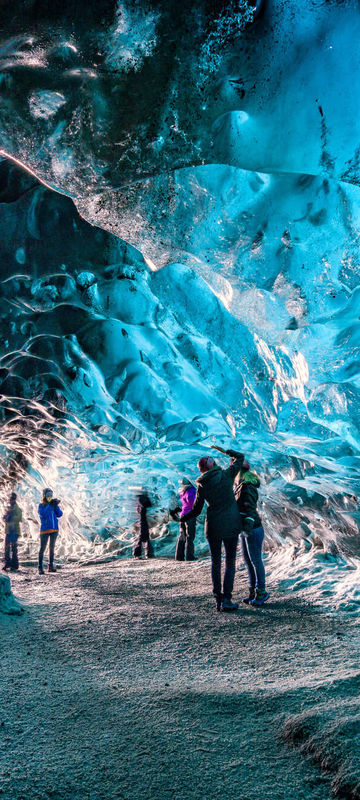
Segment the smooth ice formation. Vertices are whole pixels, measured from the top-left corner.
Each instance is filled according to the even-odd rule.
[[[356,2],[330,3],[260,2],[220,3],[139,3],[104,0],[100,4],[69,3],[63,13],[43,2],[35,4],[40,25],[33,31],[31,1],[20,18],[8,13],[7,38],[0,43],[0,148],[2,152],[0,206],[2,283],[1,290],[3,349],[1,364],[3,493],[14,479],[21,482],[29,511],[25,523],[27,554],[31,560],[37,533],[36,504],[40,485],[58,485],[69,509],[63,520],[62,552],[77,559],[83,551],[128,554],[133,532],[135,493],[146,486],[155,498],[154,525],[164,553],[172,552],[175,528],[167,516],[180,475],[196,476],[196,459],[215,442],[242,447],[263,476],[262,511],[270,547],[301,539],[305,549],[317,544],[334,553],[356,554],[358,550],[359,432],[359,289],[360,135],[357,110],[360,75],[355,42],[360,34],[360,17]]]

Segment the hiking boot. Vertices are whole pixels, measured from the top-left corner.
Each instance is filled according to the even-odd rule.
[[[255,594],[255,598],[249,602],[251,605],[257,607],[261,606],[268,600],[270,596],[268,592],[264,589],[258,589]]]
[[[222,597],[221,595],[219,596],[215,596],[216,602],[216,611],[219,612],[221,611],[222,601]]]
[[[230,598],[225,598],[222,600],[221,607],[221,611],[226,612],[233,612],[237,610],[238,608],[238,603],[234,602],[232,602]]]
[[[255,599],[255,589],[251,587],[249,587],[249,591],[248,596],[243,598],[242,601],[244,603],[248,605],[252,602],[251,601]]]
[[[7,566],[9,565],[4,565],[2,568],[2,570],[6,572],[9,567]]]
[[[49,565],[48,570],[49,573],[56,573],[57,570],[56,569],[53,565]]]
[[[44,575],[45,573],[42,567],[40,567],[39,570],[38,569],[40,575]]]

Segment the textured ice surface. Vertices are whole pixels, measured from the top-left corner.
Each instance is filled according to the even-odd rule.
[[[0,613],[11,615],[21,615],[24,610],[18,602],[13,595],[11,591],[11,586],[9,577],[4,575],[0,575]]]
[[[20,477],[26,505],[24,555],[33,559],[38,529],[36,506],[40,486],[52,484],[66,506],[60,554],[79,557],[82,538],[100,541],[91,550],[110,554],[126,552],[132,538],[135,494],[141,486],[148,486],[156,505],[151,519],[162,542],[161,552],[172,552],[176,526],[170,526],[167,513],[183,472],[195,478],[197,457],[215,441],[227,445],[237,441],[263,474],[263,513],[269,538],[275,544],[306,537],[312,543],[356,553],[357,428],[356,373],[349,383],[345,364],[354,362],[347,336],[342,337],[342,319],[356,327],[357,291],[324,270],[331,287],[324,292],[312,284],[317,262],[313,254],[324,246],[323,237],[304,220],[303,239],[313,234],[303,271],[294,247],[280,233],[283,227],[278,207],[264,229],[278,226],[279,235],[265,236],[270,252],[268,260],[265,243],[253,257],[250,224],[241,255],[213,224],[215,179],[229,180],[229,168],[202,168],[194,173],[205,188],[206,205],[195,229],[198,242],[187,258],[151,272],[138,251],[104,230],[91,226],[80,217],[71,200],[42,186],[8,162],[2,162],[3,201],[0,206],[2,281],[1,309],[4,350],[1,362],[3,491],[7,491],[10,479]],[[250,174],[234,171],[242,187],[249,184]],[[294,203],[311,202],[295,192],[290,178]],[[337,192],[331,213],[341,215]],[[277,201],[284,204],[284,190]],[[245,190],[238,195],[246,203]]]
[[[71,195],[76,205],[4,161],[1,165],[1,315],[4,340],[1,367],[3,492],[20,475],[29,511],[25,525],[29,559],[37,533],[36,504],[40,485],[54,484],[67,505],[63,550],[77,558],[82,538],[98,536],[101,550],[125,552],[132,537],[136,487],[147,486],[155,499],[154,523],[164,552],[172,551],[176,526],[168,524],[167,509],[183,472],[194,478],[197,457],[214,442],[242,447],[263,476],[262,509],[270,546],[300,538],[354,555],[358,549],[357,496],[359,488],[359,139],[357,106],[360,77],[355,47],[360,18],[356,2],[304,4],[289,2],[206,4],[107,2],[96,4],[69,3],[63,13],[37,2],[39,24],[33,32],[30,1],[20,19],[9,12],[8,32],[0,47],[1,87],[0,133],[2,150],[26,165],[48,185]]]

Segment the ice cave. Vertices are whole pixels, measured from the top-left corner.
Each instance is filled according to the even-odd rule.
[[[136,497],[145,490],[153,502],[148,515],[156,562],[148,567],[155,583],[166,563],[169,597],[181,598],[181,585],[173,562],[179,525],[171,516],[183,475],[195,483],[199,457],[214,454],[213,446],[242,451],[261,477],[259,509],[265,530],[265,566],[275,593],[313,605],[316,620],[312,629],[305,612],[304,638],[314,639],[317,624],[356,626],[360,609],[360,324],[360,12],[357,0],[116,0],[2,0],[0,12],[0,258],[1,269],[0,504],[3,518],[10,493],[16,491],[23,513],[18,576],[6,576],[0,576],[0,606],[6,614],[4,634],[15,640],[32,603],[48,603],[44,582],[32,589],[39,547],[38,503],[45,486],[53,487],[64,511],[56,553],[65,607],[78,594],[71,582],[72,569],[95,583],[106,568],[113,569],[104,595],[110,595],[116,568],[127,586],[138,579],[131,557],[137,522]],[[355,750],[339,755],[335,713],[344,702],[347,729],[359,745],[360,715],[351,700],[359,678],[354,659],[337,678],[351,683],[332,699],[327,693],[320,728],[308,707],[315,701],[304,694],[300,708],[289,698],[284,738],[307,754],[305,790],[296,784],[297,767],[294,761],[290,795],[270,781],[236,790],[225,779],[222,795],[215,778],[193,790],[174,777],[170,787],[153,774],[146,788],[128,782],[101,786],[93,775],[85,785],[62,782],[52,790],[20,781],[15,790],[8,775],[0,772],[0,790],[10,800],[26,797],[60,800],[164,800],[246,800],[294,798],[356,800],[360,797],[360,764]],[[201,516],[196,539],[197,565],[209,581],[209,551]],[[331,785],[316,783],[308,757],[327,770]],[[199,706],[208,729],[216,728],[215,697],[209,715]],[[185,572],[185,586],[197,594],[196,573]],[[78,613],[83,627],[92,611],[84,603]],[[321,752],[324,729],[334,760]],[[221,707],[231,715],[230,697],[224,693]],[[228,456],[218,454],[217,461],[225,468]],[[146,612],[135,624],[147,626]],[[293,606],[289,618],[299,625]],[[302,758],[294,747],[291,759]]]

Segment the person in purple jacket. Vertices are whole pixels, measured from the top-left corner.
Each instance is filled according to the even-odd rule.
[[[191,561],[195,560],[194,546],[194,542],[196,530],[196,518],[192,519],[187,522],[182,521],[181,517],[192,510],[196,495],[196,489],[188,479],[184,477],[180,482],[179,493],[181,503],[181,507],[177,506],[174,510],[170,512],[173,517],[180,511],[180,533],[178,539],[176,548],[175,559],[179,561]]]
[[[58,534],[58,518],[62,516],[62,512],[59,506],[59,500],[53,498],[53,491],[49,488],[43,489],[43,498],[38,508],[41,523],[40,532],[39,570],[39,574],[44,575],[43,564],[43,556],[49,540],[49,562],[48,571],[51,573],[57,572],[54,566],[54,555],[55,545]]]

